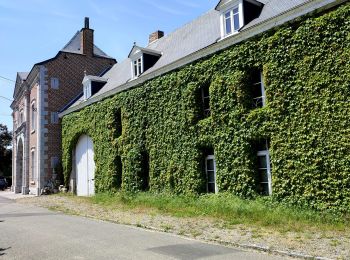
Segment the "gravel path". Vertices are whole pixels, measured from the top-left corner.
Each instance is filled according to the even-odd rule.
[[[237,225],[228,227],[223,221],[207,218],[178,218],[153,212],[149,210],[127,210],[119,208],[114,208],[93,204],[88,202],[83,198],[64,196],[42,196],[38,197],[18,199],[16,203],[31,204],[71,214],[104,220],[122,224],[130,225],[163,231],[197,239],[207,241],[212,241],[220,243],[268,251],[277,253],[281,251],[285,254],[291,253],[295,256],[299,255],[301,256],[320,257],[328,259],[350,259],[350,235],[343,232],[327,231],[321,232],[317,231],[292,232],[293,231],[283,233],[261,228],[254,228],[241,225]]]

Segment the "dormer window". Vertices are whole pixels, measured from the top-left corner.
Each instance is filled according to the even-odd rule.
[[[157,51],[148,48],[144,48],[134,45],[129,55],[130,60],[131,58],[132,75],[132,79],[138,78],[143,73],[155,65],[155,64],[159,59],[161,57],[161,53]]]
[[[95,94],[107,83],[107,79],[105,78],[100,77],[96,76],[86,75],[83,80],[83,96],[85,101]]]
[[[221,0],[215,9],[221,12],[221,34],[222,38],[224,38],[239,32],[242,27],[258,17],[259,17],[263,7],[263,4],[257,0]]]
[[[225,36],[232,34],[232,32],[236,32],[238,31],[240,27],[239,8],[237,7],[227,11],[224,15],[224,19],[225,21],[224,25],[225,32]]]
[[[142,59],[142,55],[141,57],[133,61],[134,65],[134,69],[133,67],[134,72],[134,76],[135,78],[139,76],[143,73]]]

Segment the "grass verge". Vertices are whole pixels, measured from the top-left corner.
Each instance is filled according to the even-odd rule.
[[[338,231],[350,231],[350,223],[349,218],[336,216],[330,213],[323,213],[311,210],[288,206],[276,203],[270,198],[258,198],[254,200],[245,200],[226,193],[215,195],[191,196],[186,196],[166,194],[141,193],[131,194],[120,192],[115,193],[102,193],[90,198],[86,198],[87,202],[111,208],[130,209],[155,214],[157,213],[166,214],[177,217],[190,217],[195,218],[202,217],[211,218],[223,221],[227,228],[234,225],[243,224],[258,227],[263,227],[272,228],[277,231],[283,232],[292,231],[325,231],[329,230]]]

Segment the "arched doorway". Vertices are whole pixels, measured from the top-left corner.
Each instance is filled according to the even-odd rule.
[[[23,169],[24,171],[23,162],[24,164],[23,158],[23,154],[24,150],[22,138],[20,138],[18,142],[16,158],[16,191],[18,191],[20,193],[22,191],[23,179]]]
[[[95,191],[95,184],[94,180],[95,170],[94,156],[93,141],[88,135],[84,135],[80,137],[76,146],[75,152],[76,166],[75,164],[76,174],[76,178],[77,196],[90,196],[94,195]]]

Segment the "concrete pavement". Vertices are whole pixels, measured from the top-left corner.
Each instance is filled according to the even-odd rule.
[[[155,232],[134,227],[121,225],[75,216],[70,216],[29,205],[18,204],[13,200],[2,197],[0,192],[0,259],[119,259],[216,259],[279,260],[284,258],[256,252],[252,252],[210,244],[200,242],[165,233]]]

